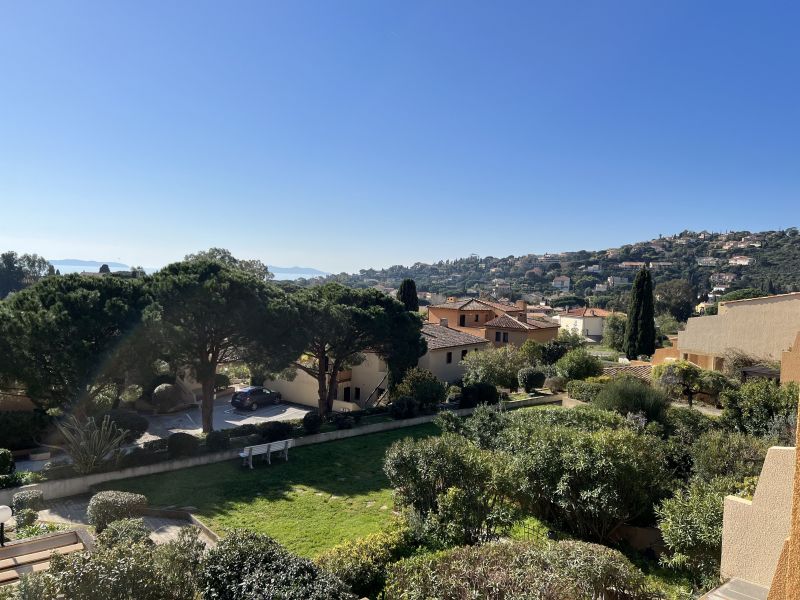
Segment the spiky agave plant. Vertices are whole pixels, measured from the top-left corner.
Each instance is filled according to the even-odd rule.
[[[119,429],[106,415],[99,425],[92,416],[84,422],[73,416],[56,426],[64,440],[63,449],[71,458],[76,472],[83,475],[88,474],[96,470],[107,457],[116,453],[119,449],[125,437],[126,431]]]

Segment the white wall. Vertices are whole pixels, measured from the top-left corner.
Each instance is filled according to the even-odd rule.
[[[443,381],[450,383],[462,378],[465,371],[464,367],[460,365],[461,357],[461,350],[468,350],[468,352],[480,351],[489,345],[487,344],[477,344],[473,345],[445,349],[431,350],[419,359],[418,367],[431,371],[438,378]],[[447,364],[447,352],[452,352],[452,362]]]
[[[576,317],[562,316],[559,321],[562,328],[576,332],[582,335],[595,336],[603,336],[604,320],[602,317]]]

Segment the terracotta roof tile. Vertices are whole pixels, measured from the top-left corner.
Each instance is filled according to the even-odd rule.
[[[488,343],[486,339],[436,324],[432,323],[424,323],[422,333],[427,342],[429,350],[433,350],[445,348]]]

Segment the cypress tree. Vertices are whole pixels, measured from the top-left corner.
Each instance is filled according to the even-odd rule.
[[[632,360],[641,355],[652,355],[655,350],[654,302],[652,280],[650,272],[643,267],[637,275],[634,281],[628,311],[628,317],[625,334],[625,352],[627,357]]]
[[[415,281],[409,278],[407,278],[402,281],[397,293],[397,299],[404,304],[407,311],[415,312],[419,310],[419,305]]]

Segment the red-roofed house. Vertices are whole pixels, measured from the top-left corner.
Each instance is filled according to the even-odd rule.
[[[601,342],[603,335],[605,321],[613,312],[598,308],[593,308],[583,307],[570,310],[563,314],[559,318],[560,325],[564,330],[575,332],[595,342]]]
[[[430,306],[428,312],[428,322],[438,324],[484,338],[498,346],[509,344],[520,346],[529,339],[544,343],[558,337],[559,324],[543,318],[532,318],[527,315],[527,304],[522,300],[515,304],[487,299],[462,299],[450,298],[447,302]]]

